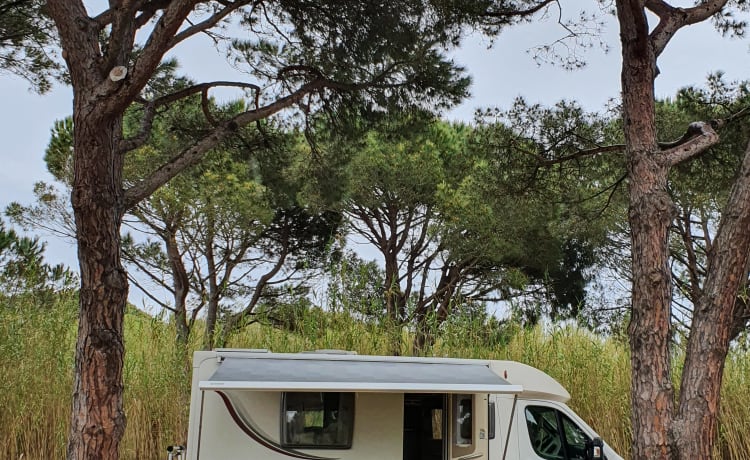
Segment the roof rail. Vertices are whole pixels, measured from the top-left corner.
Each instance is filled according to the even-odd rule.
[[[349,350],[333,349],[317,349],[313,351],[306,351],[301,353],[319,354],[342,355],[357,355],[356,351]]]
[[[248,349],[240,348],[218,348],[214,350],[219,353],[232,352],[255,353],[270,353],[270,350],[263,348]]]

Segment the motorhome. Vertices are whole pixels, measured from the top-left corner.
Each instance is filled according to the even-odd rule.
[[[578,415],[565,404],[571,396],[558,382],[540,370],[517,362],[467,359],[370,356],[330,350],[307,353],[273,353],[263,350],[221,350],[195,352],[187,446],[174,446],[169,449],[170,458],[192,460],[302,459],[307,460],[464,460],[595,459],[622,460]]]

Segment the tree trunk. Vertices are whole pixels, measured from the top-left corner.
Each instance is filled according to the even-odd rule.
[[[214,251],[214,235],[213,231],[214,225],[214,220],[209,216],[207,223],[207,236],[204,244],[206,253],[205,256],[208,272],[207,276],[209,284],[206,324],[206,329],[204,337],[203,346],[204,351],[213,349],[218,313],[219,300],[220,296],[217,280],[218,275],[217,270]]]
[[[648,25],[640,2],[635,0],[617,2],[617,9],[623,53],[622,82],[624,129],[629,180],[629,222],[631,227],[632,261],[632,316],[628,330],[631,348],[633,451],[633,459],[670,459],[669,430],[674,408],[669,352],[671,299],[671,278],[668,263],[668,232],[674,215],[674,206],[667,190],[668,167],[660,163],[658,156],[660,152],[656,136],[654,117],[654,84],[656,59],[649,41]]]
[[[75,216],[81,281],[79,321],[75,360],[75,375],[70,433],[67,455],[67,459],[117,459],[119,443],[124,433],[126,422],[122,404],[123,386],[123,323],[128,289],[126,273],[120,261],[120,227],[123,214],[123,194],[121,180],[122,156],[116,153],[116,144],[121,134],[121,118],[105,119],[97,118],[95,104],[78,96],[74,102],[75,144],[75,174],[72,193],[72,202]]]
[[[432,345],[434,341],[434,336],[428,316],[427,311],[419,306],[414,316],[415,329],[415,333],[412,345],[412,350],[413,354],[418,355],[425,353],[427,347]]]
[[[213,347],[215,342],[216,328],[218,316],[219,299],[217,295],[210,293],[207,307],[206,330],[202,347],[205,350],[211,350]],[[226,339],[222,339],[223,342]]]
[[[386,312],[388,319],[397,324],[401,324],[402,320],[400,303],[402,295],[401,288],[399,281],[398,264],[396,255],[387,251],[388,248],[382,248],[381,251],[384,255],[385,263],[384,285],[386,290],[385,295]]]
[[[189,282],[188,275],[181,257],[174,229],[169,225],[164,231],[162,236],[165,244],[172,274],[173,282],[173,293],[175,314],[174,316],[176,332],[176,341],[179,346],[183,348],[187,346],[190,333],[190,325],[188,319],[186,301],[189,291]]]
[[[746,150],[740,173],[734,184],[723,213],[719,229],[708,258],[707,277],[701,297],[694,307],[693,319],[682,378],[679,410],[673,429],[674,445],[680,459],[710,458],[716,438],[720,401],[720,391],[723,378],[724,366],[730,343],[738,329],[738,322],[744,324],[745,303],[737,301],[738,292],[747,283],[748,263],[750,256],[750,145]]]

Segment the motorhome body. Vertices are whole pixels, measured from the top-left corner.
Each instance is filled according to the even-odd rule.
[[[508,361],[370,356],[328,351],[309,353],[271,353],[264,350],[215,350],[195,353],[186,459],[191,460],[234,459],[381,460],[557,459],[566,460],[589,458],[599,440],[597,434],[565,404],[571,397],[560,384],[542,371],[520,363]],[[601,449],[604,457],[610,460],[622,460],[605,442]]]

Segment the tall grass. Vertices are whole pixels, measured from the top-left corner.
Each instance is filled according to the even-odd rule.
[[[74,297],[65,295],[56,298],[52,304],[36,303],[33,298],[17,297],[5,301],[0,307],[0,457],[10,459],[35,459],[64,458],[70,403],[76,301]]]
[[[4,299],[0,307],[0,417],[0,459],[48,460],[64,458],[69,425],[77,310],[77,299],[73,296],[61,296],[53,305],[37,305],[29,298]],[[127,350],[124,371],[125,389],[125,409],[128,419],[128,426],[122,444],[122,459],[163,459],[166,446],[184,438],[187,431],[188,404],[190,387],[189,358],[176,347],[172,330],[167,324],[133,310],[126,315],[125,345]]]
[[[738,459],[745,459],[750,458],[750,419],[750,404],[748,404],[748,395],[750,395],[750,353],[746,351],[736,351],[731,355],[726,364],[723,384],[720,414],[719,443],[715,457]]]
[[[0,459],[39,459],[64,458],[69,417],[76,315],[76,298],[64,295],[51,305],[40,306],[27,299],[15,299],[0,306]],[[569,327],[489,329],[469,322],[446,324],[432,347],[423,353],[429,355],[517,360],[544,370],[563,384],[573,396],[570,405],[585,419],[620,453],[628,454],[630,434],[629,403],[629,358],[626,344]],[[186,440],[190,382],[190,354],[198,347],[201,331],[195,331],[194,340],[185,351],[176,346],[173,326],[132,309],[126,316],[125,405],[128,423],[121,449],[122,459],[164,459],[166,445]],[[228,347],[265,348],[280,352],[330,348],[354,350],[362,354],[389,354],[395,351],[410,354],[412,337],[405,329],[384,327],[357,321],[345,311],[329,312],[313,309],[295,320],[295,333],[255,324],[231,336]],[[745,400],[750,382],[750,354],[736,350],[727,362],[717,458],[744,459],[750,451],[750,407]]]

